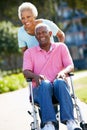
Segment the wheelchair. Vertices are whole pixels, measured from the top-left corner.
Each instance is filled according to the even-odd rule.
[[[77,98],[75,94],[73,83],[72,78],[73,74],[74,75],[73,73],[69,73],[68,76],[68,84],[71,97],[73,102],[74,108],[74,117],[76,122],[82,129],[83,130],[87,130],[87,123],[84,121],[83,116],[81,112],[80,106],[78,105]],[[30,94],[31,95],[30,102],[32,106],[32,111],[28,111],[29,115],[31,115],[33,120],[32,121],[30,124],[31,130],[41,130],[41,122],[39,118],[38,120],[38,114],[40,117],[40,109],[38,104],[36,103],[34,103],[33,95],[32,86],[32,79],[26,79],[27,83],[28,81]],[[58,123],[57,126],[57,130],[59,130],[59,111],[60,113],[59,107],[59,103],[54,100],[56,99],[53,99],[53,104],[54,106],[57,110],[56,118]]]

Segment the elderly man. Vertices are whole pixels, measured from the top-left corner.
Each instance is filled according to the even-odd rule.
[[[54,124],[56,121],[56,116],[52,101],[53,94],[58,102],[59,102],[60,106],[60,116],[61,122],[66,124],[68,129],[69,130],[80,130],[82,129],[78,126],[77,125],[74,120],[73,109],[73,105],[72,100],[67,87],[67,83],[65,79],[66,79],[67,74],[74,70],[74,67],[73,62],[68,49],[66,45],[61,43],[55,44],[56,43],[51,43],[50,38],[52,34],[51,30],[50,29],[47,25],[43,24],[38,24],[35,29],[35,35],[39,43],[40,44],[36,47],[31,48],[26,50],[24,54],[23,61],[23,72],[25,77],[28,78],[32,78],[33,82],[33,87],[34,101],[38,103],[40,107],[41,111],[41,118],[44,125],[45,126],[41,129],[44,130],[55,130]]]

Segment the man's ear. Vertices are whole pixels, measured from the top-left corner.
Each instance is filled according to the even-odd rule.
[[[52,36],[52,31],[49,31],[50,37]]]

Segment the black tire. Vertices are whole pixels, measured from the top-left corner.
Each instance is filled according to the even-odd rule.
[[[55,124],[54,122],[55,130],[59,130],[59,122],[58,120]]]
[[[83,130],[87,130],[87,123],[80,123],[80,125],[82,129]]]

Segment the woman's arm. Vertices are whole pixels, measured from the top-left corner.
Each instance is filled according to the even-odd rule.
[[[53,21],[45,19],[42,19],[42,22],[48,25],[50,28],[52,32],[53,37],[54,36],[58,36],[57,37],[59,41],[59,42],[63,42],[64,44],[65,38],[65,34],[64,33]]]
[[[59,42],[63,42],[64,44],[65,39],[65,35],[63,31],[59,29],[56,35],[59,41]]]
[[[20,48],[22,52],[23,54],[27,48],[28,47],[22,47]]]

